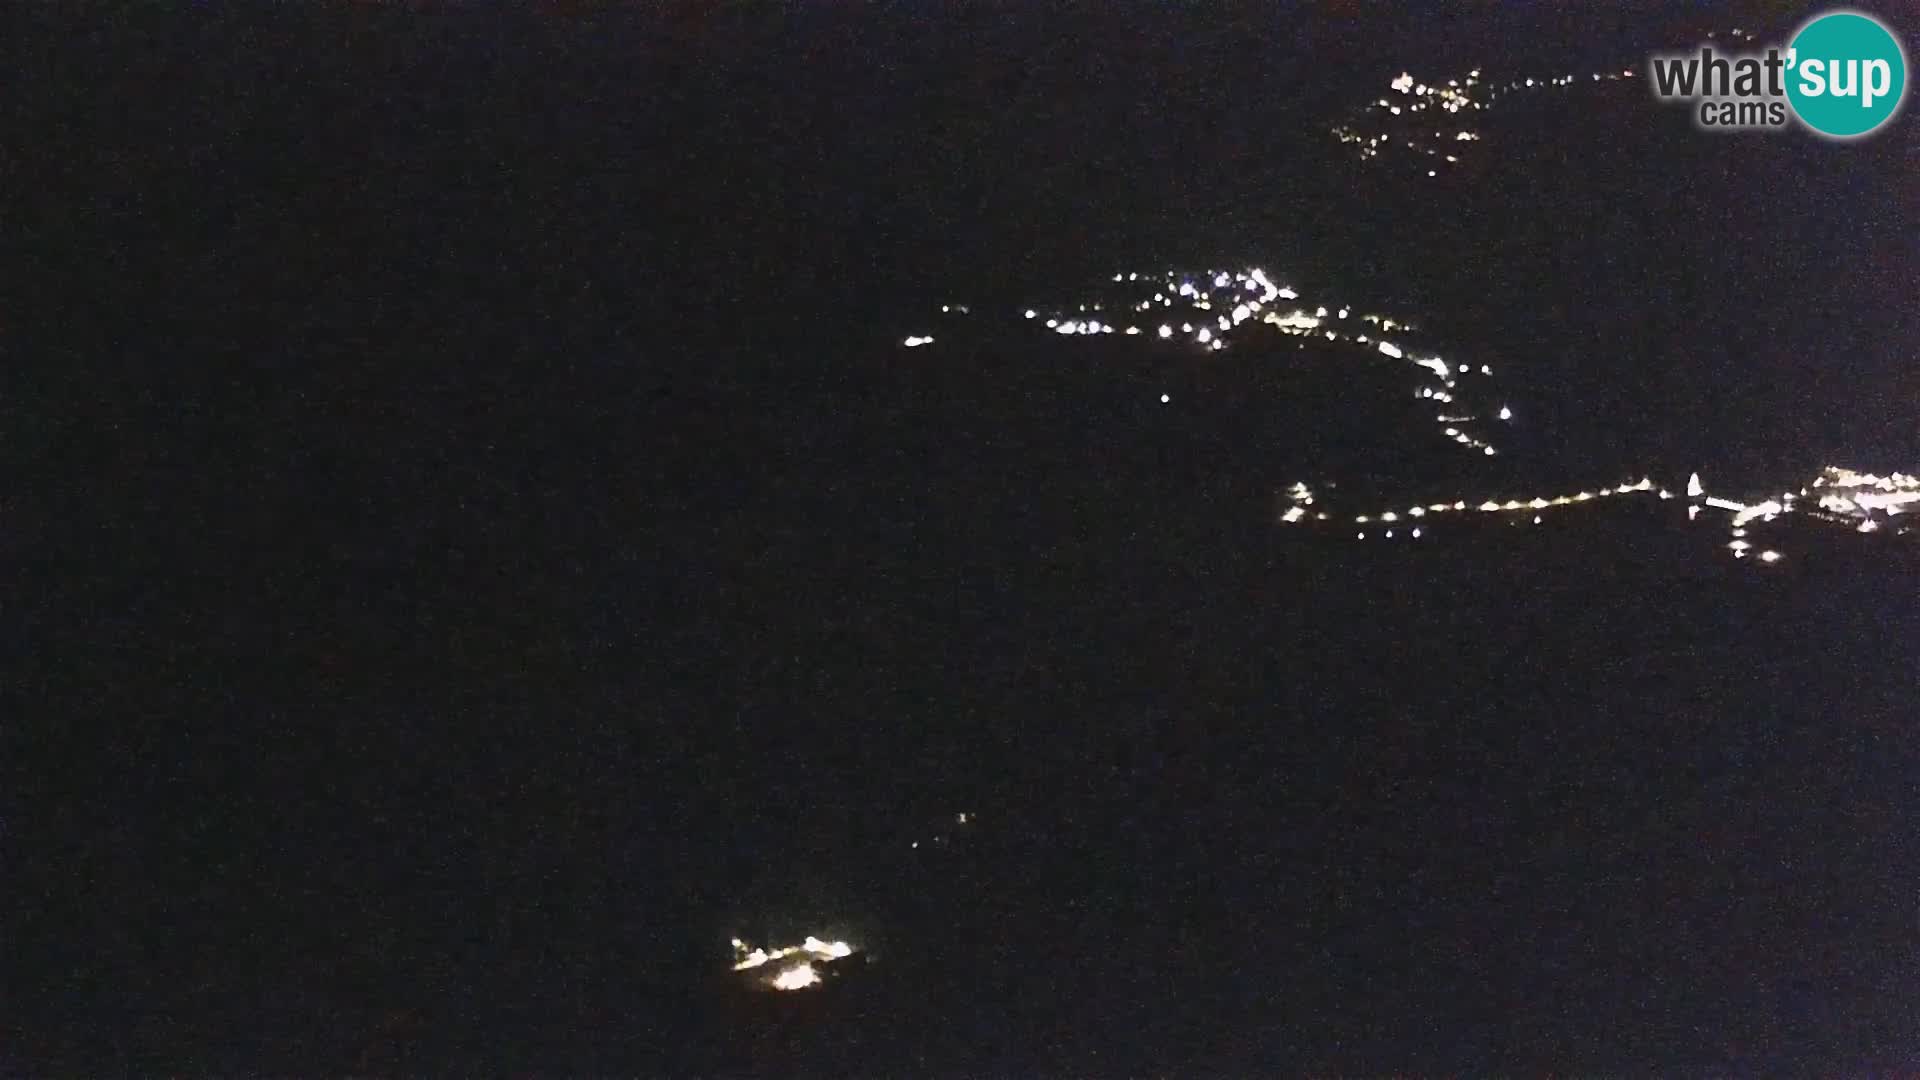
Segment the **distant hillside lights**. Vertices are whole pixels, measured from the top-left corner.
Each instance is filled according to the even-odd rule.
[[[1357,314],[1349,305],[1300,306],[1284,311],[1266,306],[1277,300],[1299,300],[1296,289],[1275,284],[1262,268],[1239,271],[1210,270],[1196,276],[1172,272],[1157,274],[1112,274],[1112,284],[1138,284],[1140,291],[1131,300],[1111,306],[1135,311],[1174,306],[1172,297],[1179,297],[1191,318],[1176,323],[1168,321],[1147,330],[1135,325],[1121,328],[1084,314],[1110,305],[1092,301],[1072,306],[1073,315],[1054,314],[1044,318],[1044,326],[1058,337],[1116,334],[1137,338],[1149,332],[1164,343],[1182,337],[1201,352],[1222,352],[1258,324],[1295,338],[1315,337],[1330,342],[1348,342],[1390,359],[1404,360],[1431,373],[1439,382],[1415,387],[1419,397],[1443,403],[1454,403],[1455,368],[1439,357],[1412,357],[1398,344],[1330,327],[1353,317],[1386,331],[1412,333],[1418,329],[1406,320],[1376,314]],[[1496,456],[1498,450],[1457,425],[1446,438],[1483,456]],[[1044,316],[1042,308],[1019,308],[1020,319],[1031,322]],[[907,338],[906,347],[918,347],[933,342],[931,334]],[[1480,411],[1468,410],[1453,423],[1470,422]],[[1491,376],[1491,367],[1482,363],[1477,371]],[[1464,375],[1470,370],[1463,364],[1456,371]]]
[[[1632,70],[1595,72],[1585,81],[1570,72],[1543,78],[1518,78],[1496,87],[1483,84],[1479,68],[1464,77],[1429,83],[1419,81],[1411,73],[1403,72],[1388,83],[1391,93],[1351,110],[1346,119],[1329,129],[1339,142],[1355,147],[1361,161],[1377,161],[1386,151],[1405,150],[1421,158],[1431,158],[1427,176],[1437,177],[1440,164],[1458,165],[1459,156],[1441,151],[1448,144],[1480,141],[1479,133],[1470,129],[1436,130],[1422,114],[1431,110],[1451,115],[1486,110],[1503,94],[1547,88],[1620,81],[1633,78]]]

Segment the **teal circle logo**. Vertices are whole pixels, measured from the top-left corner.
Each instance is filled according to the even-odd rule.
[[[1786,91],[1790,105],[1803,123],[1816,132],[1839,140],[1865,135],[1881,127],[1897,113],[1905,94],[1907,67],[1904,48],[1884,24],[1869,16],[1853,12],[1836,12],[1817,17],[1802,28],[1789,47]]]

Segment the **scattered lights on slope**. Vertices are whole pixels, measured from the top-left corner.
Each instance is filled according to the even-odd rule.
[[[1445,149],[1452,144],[1481,141],[1479,132],[1464,124],[1465,115],[1487,111],[1503,97],[1543,90],[1633,79],[1632,71],[1591,72],[1586,80],[1570,72],[1544,78],[1521,77],[1503,82],[1484,80],[1477,68],[1463,77],[1427,83],[1404,71],[1388,83],[1390,93],[1360,106],[1330,130],[1338,142],[1353,147],[1361,161],[1373,161],[1388,153],[1407,153],[1427,164],[1429,177],[1436,176],[1441,165],[1458,165],[1458,157]]]
[[[1169,318],[1149,331],[1160,341],[1184,340],[1203,354],[1222,351],[1254,334],[1270,333],[1359,346],[1362,352],[1405,362],[1418,369],[1415,396],[1447,404],[1455,402],[1456,378],[1474,369],[1452,365],[1438,356],[1419,356],[1406,346],[1344,328],[1350,317],[1381,332],[1416,333],[1419,328],[1406,320],[1375,313],[1357,314],[1350,304],[1274,305],[1279,301],[1299,301],[1300,294],[1290,286],[1276,284],[1262,267],[1237,271],[1211,269],[1204,272],[1121,273],[1112,275],[1108,283],[1122,287],[1095,301],[1046,308],[1029,306],[1018,311],[1022,321],[1044,320],[1045,327],[1059,337],[1080,337],[1115,334],[1137,338],[1149,332],[1135,325],[1124,329],[1085,314],[1108,307],[1137,311],[1159,309]],[[1495,456],[1499,451],[1485,439],[1459,426],[1482,412],[1471,408],[1445,437],[1462,448],[1483,456]],[[908,346],[930,343],[931,337],[907,339]],[[1477,371],[1490,376],[1491,367],[1481,364]]]

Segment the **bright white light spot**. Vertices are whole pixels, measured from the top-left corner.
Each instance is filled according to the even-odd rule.
[[[1159,397],[1162,404],[1170,403],[1170,395],[1164,393]]]
[[[935,340],[930,336],[910,336],[904,340],[904,345],[909,348],[922,346],[933,342]]]
[[[1686,489],[1687,495],[1691,498],[1698,498],[1704,494],[1704,488],[1698,472],[1694,472],[1690,476]]]
[[[1036,318],[1036,312],[1032,309],[1027,309],[1024,313],[1024,317],[1030,320]]]
[[[1503,405],[1499,412],[1499,419],[1503,421],[1507,421],[1511,419],[1512,415],[1510,408]]]
[[[1383,341],[1378,343],[1378,351],[1384,355],[1393,358],[1402,358],[1404,354],[1398,347],[1389,342]]]
[[[1157,332],[1159,337],[1164,340],[1170,338],[1173,332],[1171,327],[1163,324],[1159,328]]]
[[[819,976],[810,963],[802,963],[779,973],[771,980],[770,985],[779,990],[796,990],[816,985],[819,981]]]
[[[1413,538],[1420,538],[1422,535],[1422,530],[1418,528],[1413,529],[1411,534]]]
[[[1211,331],[1203,326],[1198,332],[1195,339],[1200,343],[1205,344],[1211,340]]]
[[[1778,551],[1770,550],[1764,550],[1759,556],[1763,562],[1772,563],[1779,561],[1782,556]]]
[[[852,947],[843,941],[825,942],[813,936],[807,936],[802,947],[805,951],[825,958],[838,959],[852,955]],[[965,815],[961,815],[964,824]]]

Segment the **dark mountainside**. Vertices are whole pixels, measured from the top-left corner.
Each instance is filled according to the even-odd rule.
[[[1701,30],[1627,15],[1349,19],[1232,3],[1207,16],[674,8],[672,15],[428,13],[318,6],[277,15],[30,8],[7,16],[9,179],[5,543],[20,580],[6,823],[15,971],[0,1062],[6,1071],[498,1071],[1181,1074],[1889,1070],[1920,1052],[1912,1010],[1915,607],[1913,551],[1833,545],[1759,576],[1653,514],[1413,550],[1302,543],[1272,527],[1278,466],[1326,421],[1259,378],[1167,371],[1113,346],[995,333],[955,350],[898,349],[947,300],[1002,315],[1125,269],[1251,263],[1421,319],[1440,340],[1501,367],[1533,403],[1518,479],[1781,482],[1833,462],[1912,470],[1919,214],[1912,117],[1858,147],[1784,134],[1710,138],[1631,90],[1589,110],[1520,109],[1489,124],[1480,162],[1436,181],[1348,161],[1323,130],[1398,72],[1632,64]],[[728,935],[820,919],[872,946],[871,969],[817,995],[742,995],[723,978]],[[980,815],[969,842],[929,854],[907,845],[958,810]]]

